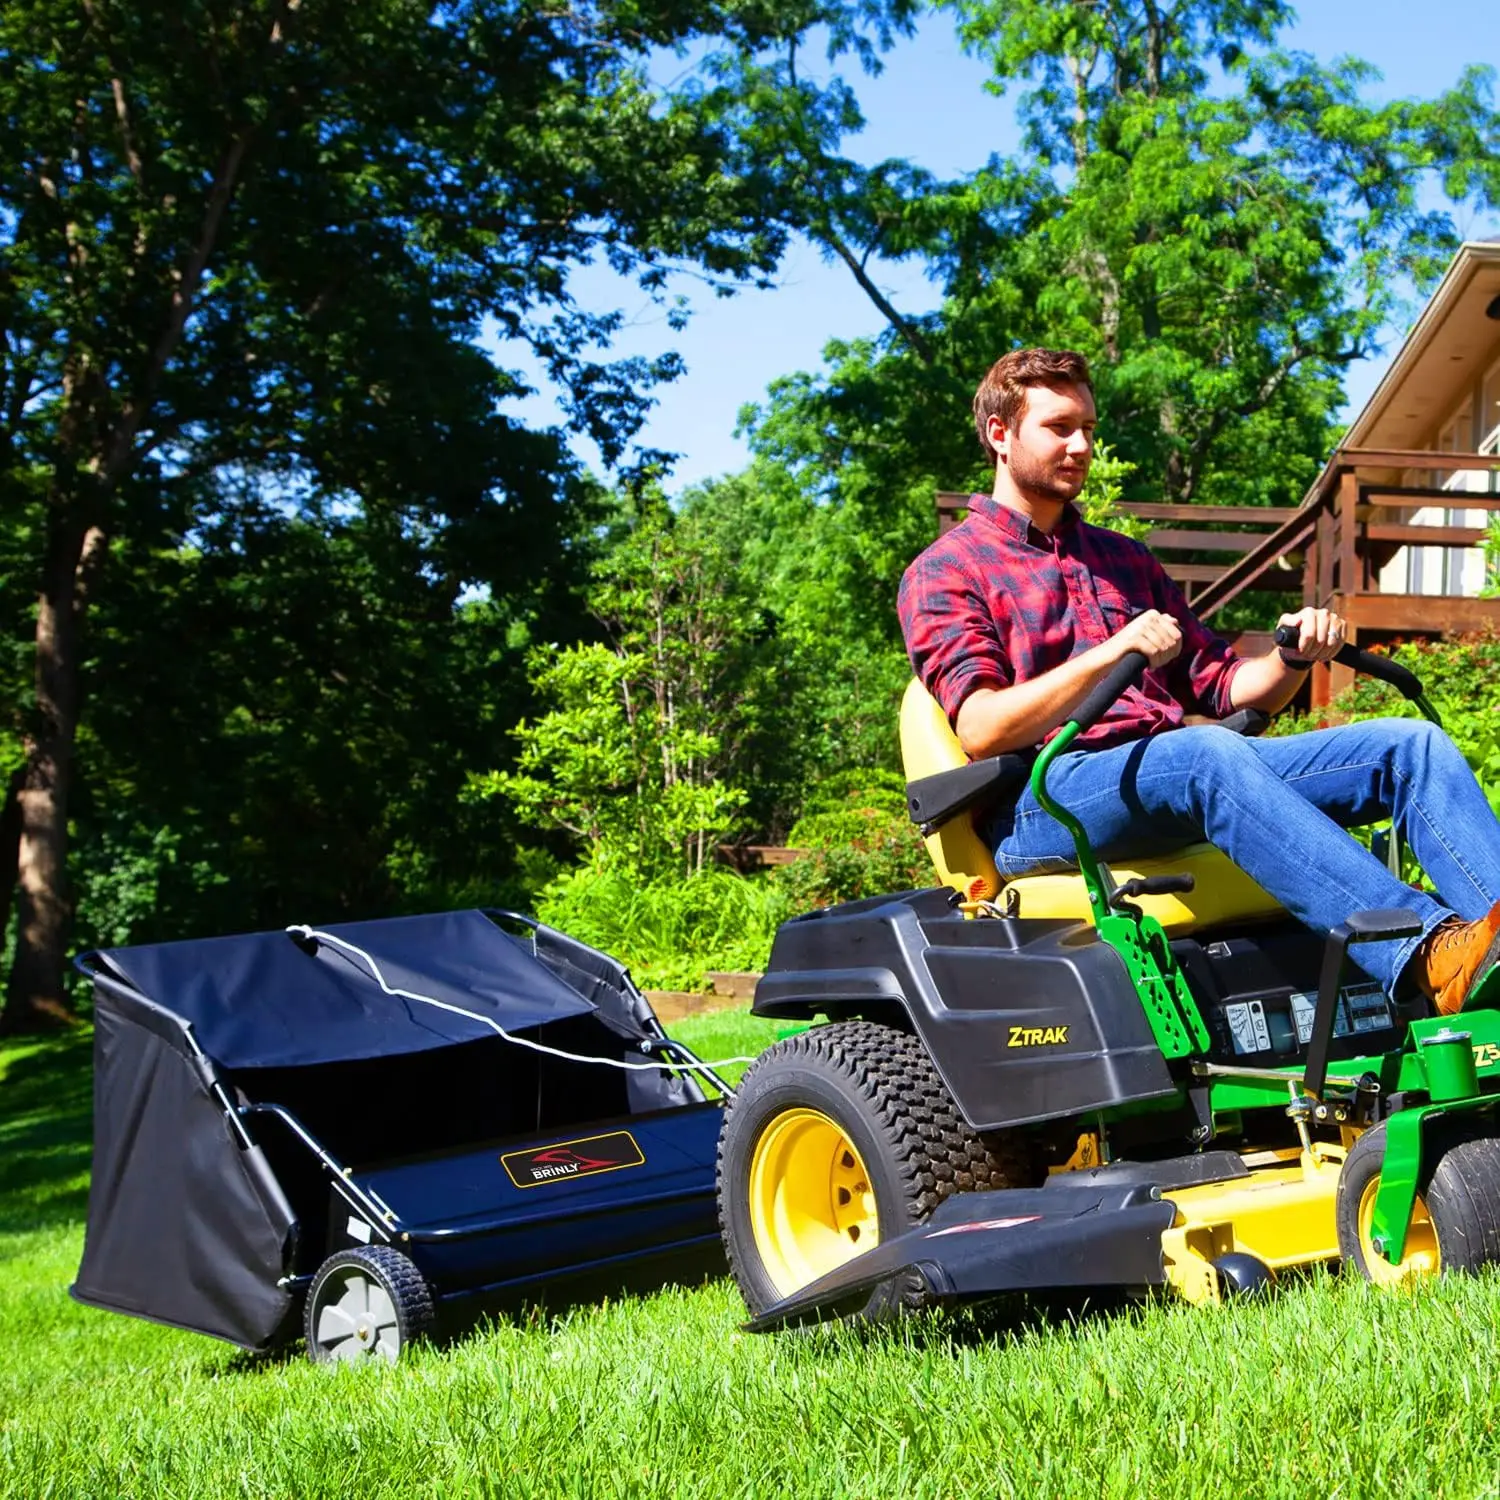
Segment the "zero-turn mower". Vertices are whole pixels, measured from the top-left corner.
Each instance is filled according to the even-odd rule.
[[[1403,909],[1354,912],[1330,934],[1311,933],[1211,845],[1106,866],[1047,788],[1048,768],[1146,666],[1135,654],[1103,680],[1034,760],[1008,754],[968,764],[943,713],[917,682],[905,694],[901,727],[910,814],[925,834],[944,886],[819,909],[782,925],[754,999],[755,1014],[814,1024],[780,1040],[749,1068],[726,1110],[717,1163],[719,1212],[729,1261],[757,1329],[832,1312],[879,1311],[1014,1290],[1170,1287],[1195,1304],[1258,1288],[1282,1269],[1344,1259],[1375,1283],[1474,1268],[1500,1257],[1500,981],[1484,979],[1459,1018],[1438,1018],[1424,1000],[1395,1002],[1346,962],[1352,945],[1415,934],[1419,919]],[[1036,798],[1073,833],[1078,871],[1001,880],[973,817],[1029,777]],[[1436,723],[1417,678],[1398,663],[1346,646],[1338,660],[1393,684]],[[1395,830],[1375,835],[1397,870],[1401,843]],[[1241,733],[1264,727],[1264,716],[1239,715]]]

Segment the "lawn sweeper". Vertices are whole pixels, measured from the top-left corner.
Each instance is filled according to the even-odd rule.
[[[95,951],[80,957],[95,994],[94,1156],[84,1253],[72,1294],[81,1302],[216,1336],[258,1352],[304,1337],[314,1360],[392,1359],[449,1311],[512,1299],[558,1299],[713,1275],[725,1265],[714,1210],[714,1156],[727,1084],[663,1031],[647,1002],[613,958],[509,912],[463,912]]]
[[[1034,761],[1008,754],[968,764],[942,711],[916,682],[902,701],[901,734],[910,817],[922,827],[943,885],[816,910],[782,924],[754,1001],[756,1014],[812,1025],[775,1043],[747,1072],[726,1108],[718,1159],[718,1204],[730,1265],[757,1329],[848,1310],[871,1312],[1010,1291],[1166,1287],[1199,1304],[1262,1286],[1279,1270],[1342,1258],[1377,1283],[1476,1267],[1500,1257],[1500,982],[1486,978],[1457,1017],[1439,1018],[1424,1001],[1395,1003],[1347,962],[1352,945],[1417,933],[1418,917],[1407,910],[1354,911],[1330,934],[1310,933],[1216,849],[1201,844],[1159,857],[1101,863],[1075,820],[1047,794],[1048,768],[1146,666],[1136,654],[1096,687]],[[1001,880],[974,816],[1029,775],[1036,799],[1073,833],[1078,871]],[[1391,683],[1436,723],[1417,677],[1391,660],[1346,646],[1338,660]],[[1400,838],[1379,830],[1392,869],[1400,870]],[[1225,731],[1259,732],[1265,716],[1244,714]]]

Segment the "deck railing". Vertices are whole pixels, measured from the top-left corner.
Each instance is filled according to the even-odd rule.
[[[1182,585],[1196,614],[1205,621],[1248,590],[1300,591],[1303,604],[1334,609],[1346,619],[1355,642],[1406,635],[1438,637],[1486,628],[1500,629],[1500,600],[1445,594],[1383,592],[1377,574],[1401,546],[1466,549],[1484,542],[1489,511],[1500,515],[1500,454],[1370,449],[1338,449],[1303,504],[1296,508],[1126,503],[1120,509],[1152,525],[1145,539],[1160,554],[1167,573]],[[1479,472],[1489,474],[1489,492],[1393,482],[1388,475],[1415,472],[1431,475]],[[1322,705],[1351,680],[1346,668],[1317,668],[1310,688],[1313,705]],[[1431,508],[1475,512],[1475,525],[1413,523],[1404,514]],[[969,495],[942,491],[937,496],[939,535],[958,521],[966,509]],[[1204,553],[1230,556],[1228,563],[1201,560]],[[1259,637],[1241,641],[1242,649],[1257,649],[1262,643]],[[1193,562],[1176,559],[1179,553],[1199,554]]]

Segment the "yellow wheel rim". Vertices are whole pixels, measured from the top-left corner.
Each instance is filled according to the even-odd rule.
[[[761,1262],[779,1296],[787,1296],[879,1243],[878,1215],[872,1185],[861,1156],[842,1128],[828,1116],[809,1108],[793,1108],[774,1117],[757,1140],[750,1167],[749,1204],[752,1231]]]
[[[1402,1260],[1394,1265],[1375,1251],[1371,1241],[1371,1228],[1380,1179],[1378,1175],[1365,1185],[1359,1204],[1358,1223],[1360,1250],[1370,1280],[1377,1285],[1397,1285],[1413,1278],[1438,1274],[1441,1269],[1441,1254],[1436,1230],[1424,1199],[1419,1194],[1415,1200]]]

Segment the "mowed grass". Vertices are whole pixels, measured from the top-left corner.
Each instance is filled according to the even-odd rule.
[[[77,1306],[65,1294],[80,1253],[88,1155],[87,1037],[0,1049],[0,1494],[20,1496],[776,1496],[1471,1496],[1499,1494],[1500,1278],[1455,1279],[1388,1296],[1329,1274],[1288,1282],[1267,1302],[1198,1310],[1168,1303],[1066,1314],[931,1318],[873,1330],[837,1325],[767,1338],[740,1333],[741,1304],[727,1281],[579,1308],[561,1316],[499,1320],[449,1344],[416,1349],[399,1367],[314,1368],[300,1356],[257,1362],[213,1341]],[[744,1016],[714,1016],[677,1028],[709,1058],[758,1049],[775,1029]]]

